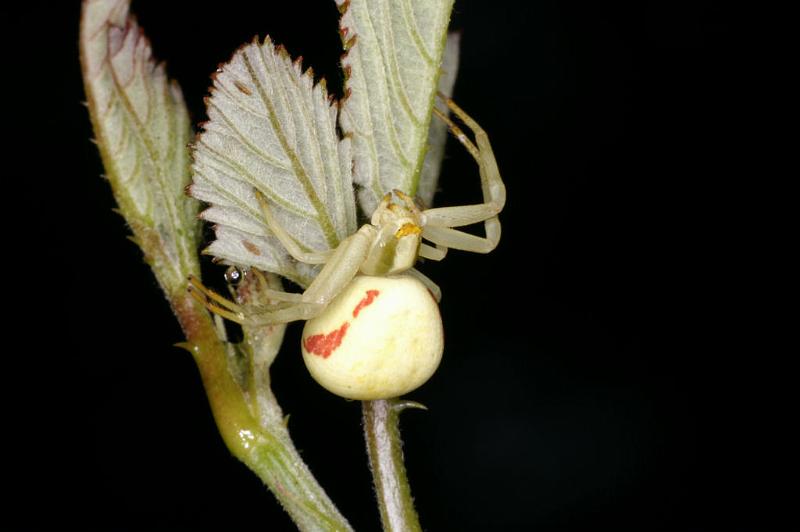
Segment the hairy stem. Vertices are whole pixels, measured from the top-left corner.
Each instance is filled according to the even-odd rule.
[[[307,468],[293,444],[286,427],[280,419],[273,422],[260,421],[254,415],[240,386],[234,379],[229,367],[225,345],[217,336],[212,319],[204,308],[185,294],[170,300],[188,340],[184,346],[192,353],[198,366],[217,426],[229,450],[263,480],[301,531],[345,531],[352,530],[348,522],[339,512]]]
[[[399,413],[404,409],[410,407],[422,407],[418,404],[396,400],[379,400],[375,401],[363,401],[362,406],[364,430],[370,464],[383,527],[384,531],[400,532],[421,531],[419,519],[414,506],[403,460],[402,443],[399,428]]]

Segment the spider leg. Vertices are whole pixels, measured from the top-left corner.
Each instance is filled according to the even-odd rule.
[[[237,313],[241,312],[242,308],[241,306],[219,294],[213,290],[203,285],[201,281],[192,275],[188,277],[189,285],[189,291],[199,297],[216,303],[220,305],[224,308]]]
[[[423,258],[426,258],[431,260],[438,261],[443,260],[447,253],[447,248],[439,245],[433,246],[428,245],[421,242],[418,255]]]
[[[254,190],[260,205],[268,226],[283,245],[292,257],[301,262],[309,264],[322,264],[326,263],[331,254],[331,251],[326,251],[310,252],[303,250],[299,243],[283,228],[274,216],[266,198],[260,191]]]
[[[294,303],[299,303],[303,301],[303,294],[281,291],[270,289],[264,289],[264,294],[271,300]]]
[[[499,222],[497,228],[492,230],[492,237],[482,237],[470,234],[466,232],[446,227],[436,226],[430,225],[425,227],[422,234],[425,238],[441,247],[479,253],[489,253],[496,247],[500,236]],[[487,233],[489,233],[488,227],[492,227],[489,223],[491,220],[486,220],[487,229]]]
[[[270,288],[270,284],[263,272],[262,272],[256,268],[250,268],[249,273],[254,274],[259,284],[259,291],[264,294],[271,300],[285,302],[301,302],[302,294],[283,291]]]
[[[246,321],[246,312],[245,307],[234,302],[202,284],[200,280],[193,276],[189,276],[189,291],[193,298],[202,304],[211,312],[229,320],[242,324]],[[281,302],[299,302],[303,295],[270,289],[267,281],[263,274],[256,269],[252,269],[258,278],[262,292],[266,294],[269,299]]]
[[[425,226],[423,230],[423,236],[430,241],[445,247],[483,253],[487,253],[495,248],[500,239],[501,229],[497,216],[504,206],[506,198],[505,188],[487,134],[475,121],[450,99],[440,93],[439,95],[448,107],[474,134],[475,144],[463,132],[449,117],[434,107],[434,113],[445,122],[450,130],[478,163],[484,203],[472,205],[436,208],[423,211]],[[486,237],[479,237],[451,228],[469,225],[484,222]]]
[[[412,268],[406,271],[409,275],[419,280],[429,291],[437,303],[441,303],[442,294],[441,290],[438,285],[425,275],[414,268]]]
[[[319,274],[302,295],[292,293],[292,303],[282,308],[269,307],[253,310],[247,314],[247,322],[256,325],[270,324],[312,319],[321,313],[332,299],[338,295],[357,274],[366,257],[375,235],[375,228],[366,224],[357,232],[341,242]]]
[[[189,291],[193,298],[205,306],[208,310],[225,318],[241,324],[245,319],[241,306],[231,301],[212,290],[206,287],[194,276],[189,276]]]

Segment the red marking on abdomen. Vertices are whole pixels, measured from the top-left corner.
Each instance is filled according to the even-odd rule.
[[[365,297],[357,304],[352,313],[353,317],[357,317],[360,311],[367,306],[369,306],[380,293],[378,290],[368,290]]]
[[[310,336],[304,340],[304,346],[307,352],[326,358],[327,358],[339,347],[349,327],[349,322],[345,322],[337,329],[327,334],[319,334]]]

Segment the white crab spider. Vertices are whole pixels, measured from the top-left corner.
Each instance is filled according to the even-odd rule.
[[[435,112],[478,163],[484,202],[480,204],[420,210],[409,196],[396,190],[386,194],[372,216],[371,221],[332,250],[320,252],[306,252],[273,216],[264,195],[257,193],[267,224],[293,258],[307,264],[325,264],[319,274],[302,294],[266,290],[267,295],[278,304],[242,307],[220,296],[192,279],[193,292],[214,312],[239,323],[266,324],[307,320],[302,337],[303,358],[311,374],[323,387],[345,398],[368,400],[395,397],[411,391],[426,382],[438,367],[443,349],[443,331],[438,309],[440,290],[433,282],[413,268],[419,257],[437,261],[443,259],[450,248],[487,254],[497,246],[501,232],[498,216],[505,203],[505,190],[487,135],[480,126],[450,99],[440,94],[447,106],[474,134],[475,144],[445,115],[434,108]],[[486,237],[480,237],[453,228],[484,223]]]

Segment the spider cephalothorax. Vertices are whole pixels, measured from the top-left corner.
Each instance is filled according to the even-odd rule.
[[[368,275],[392,275],[401,273],[413,267],[418,258],[422,229],[421,213],[409,196],[397,190],[395,190],[385,195],[372,217],[370,226],[374,228],[373,242],[360,269],[361,273]]]

